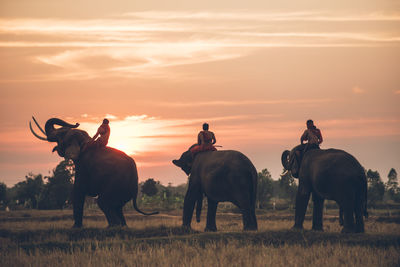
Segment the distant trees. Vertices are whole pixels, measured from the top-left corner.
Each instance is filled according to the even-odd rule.
[[[36,209],[38,208],[38,204],[44,184],[42,174],[35,175],[30,173],[25,177],[25,181],[20,182],[15,185],[15,191],[17,203],[22,204],[26,207]]]
[[[156,186],[157,183],[156,182],[153,178],[148,178],[141,187],[141,192],[147,195],[148,196],[153,196],[157,194],[158,190]]]
[[[273,195],[273,180],[270,173],[267,169],[263,169],[262,171],[258,173],[257,195],[256,198],[256,207],[259,208],[265,208],[268,203],[272,197]]]
[[[378,201],[382,201],[385,191],[385,186],[381,179],[380,174],[376,171],[372,171],[370,168],[366,173],[368,185],[368,204],[373,207],[375,206]]]
[[[291,203],[294,203],[297,191],[297,185],[294,178],[293,177],[289,172],[286,172],[285,174],[278,179],[280,191],[280,197],[284,198],[285,199],[289,199]]]
[[[60,162],[53,171],[53,175],[49,177],[45,177],[47,181],[43,188],[39,206],[40,209],[61,209],[67,204],[65,203],[71,202],[71,196],[73,185],[73,179],[75,175],[75,171],[74,166],[72,161],[65,160]]]
[[[7,187],[4,183],[0,182],[0,204],[5,204],[5,203],[7,200]]]
[[[397,174],[396,170],[393,168],[389,171],[388,176],[388,180],[386,184],[386,190],[390,199],[391,199],[396,202],[400,202],[400,189],[398,185],[398,181]]]
[[[29,173],[24,180],[9,188],[4,183],[0,182],[0,208],[4,209],[7,205],[12,208],[20,207],[38,209],[63,209],[71,203],[71,197],[75,172],[74,166],[73,162],[64,160],[57,165],[50,176],[44,177],[40,174],[35,174]],[[259,172],[257,177],[258,181],[256,196],[256,208],[263,209],[270,209],[272,200],[278,209],[285,209],[294,205],[297,191],[297,181],[288,173],[284,174],[277,180],[273,180],[269,171],[266,168]],[[150,178],[139,184],[139,192],[137,200],[139,205],[152,207],[163,208],[167,210],[171,209],[182,208],[188,184],[184,184],[177,186],[172,186],[172,183],[165,186],[161,184],[153,178]],[[378,207],[384,204],[390,204],[385,202],[389,200],[400,203],[400,191],[396,169],[391,168],[387,176],[388,178],[386,183],[383,182],[378,171],[374,171],[370,169],[366,172],[368,187],[368,207]]]

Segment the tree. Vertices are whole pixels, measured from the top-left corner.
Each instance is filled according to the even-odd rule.
[[[398,181],[397,174],[396,170],[393,168],[389,171],[388,176],[388,180],[386,184],[386,189],[390,198],[395,201],[398,202],[400,202],[400,189],[398,185]]]
[[[256,207],[261,208],[265,208],[268,203],[272,197],[273,193],[273,188],[272,183],[273,181],[271,175],[267,169],[263,169],[262,171],[258,173],[257,195],[256,203]]]
[[[48,181],[46,185],[40,202],[40,209],[62,209],[65,205],[65,204],[71,200],[71,196],[73,185],[73,180],[75,173],[73,162],[68,160],[64,160],[59,163],[53,171],[53,175],[49,177],[46,177]]]
[[[158,190],[156,186],[157,183],[156,182],[153,178],[148,178],[144,183],[141,188],[141,192],[147,195],[148,196],[152,196],[157,194]]]
[[[16,200],[18,200],[18,203],[23,204],[31,208],[38,208],[38,202],[41,194],[43,190],[43,179],[41,174],[35,175],[31,173],[29,173],[26,177],[26,181],[20,182],[15,185],[16,195]]]
[[[6,202],[7,186],[2,182],[0,182],[0,203],[3,204]]]
[[[381,179],[380,175],[377,171],[373,171],[369,169],[366,174],[368,183],[368,203],[373,206],[375,206],[378,201],[382,201],[383,200],[383,196],[385,192],[385,186]]]
[[[290,173],[291,172],[286,172],[282,177],[278,179],[280,191],[282,197],[288,199],[292,202],[294,202],[296,195],[297,189],[297,185],[294,178],[293,177]]]

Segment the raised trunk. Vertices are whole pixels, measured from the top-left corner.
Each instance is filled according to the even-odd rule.
[[[285,150],[282,154],[281,159],[282,164],[285,169],[287,170],[289,169],[288,162],[289,164],[289,159],[288,157],[290,153],[290,151],[289,150]]]
[[[56,136],[56,130],[53,125],[57,125],[65,127],[73,128],[77,128],[79,125],[79,123],[74,124],[76,125],[70,124],[60,119],[56,118],[52,118],[48,120],[45,125],[45,131],[47,136],[47,140],[51,142],[53,142],[57,141]]]

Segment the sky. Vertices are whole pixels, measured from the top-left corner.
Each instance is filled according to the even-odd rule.
[[[237,1],[231,0],[175,1],[101,1],[1,0],[0,5],[0,156],[0,181],[10,186],[24,180],[28,173],[48,175],[62,159],[51,151],[54,145],[34,138],[29,129],[29,122],[33,115],[43,127],[47,119],[54,117],[81,124],[79,128],[93,136],[105,116],[110,120],[111,133],[109,145],[130,154],[138,165],[139,181],[154,178],[164,184],[181,184],[187,181],[187,176],[170,162],[196,141],[203,122],[208,122],[222,148],[241,151],[253,162],[258,171],[267,168],[276,180],[282,171],[280,157],[282,152],[297,145],[308,119],[313,119],[325,138],[321,148],[336,148],[345,150],[356,157],[365,168],[379,171],[384,182],[390,169],[400,169],[400,2],[387,0],[345,1]]]

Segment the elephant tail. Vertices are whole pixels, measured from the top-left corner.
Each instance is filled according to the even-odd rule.
[[[146,213],[142,211],[137,207],[136,198],[134,198],[133,201],[133,206],[136,211],[144,215],[152,215],[159,214],[159,212],[157,211],[149,213]]]

